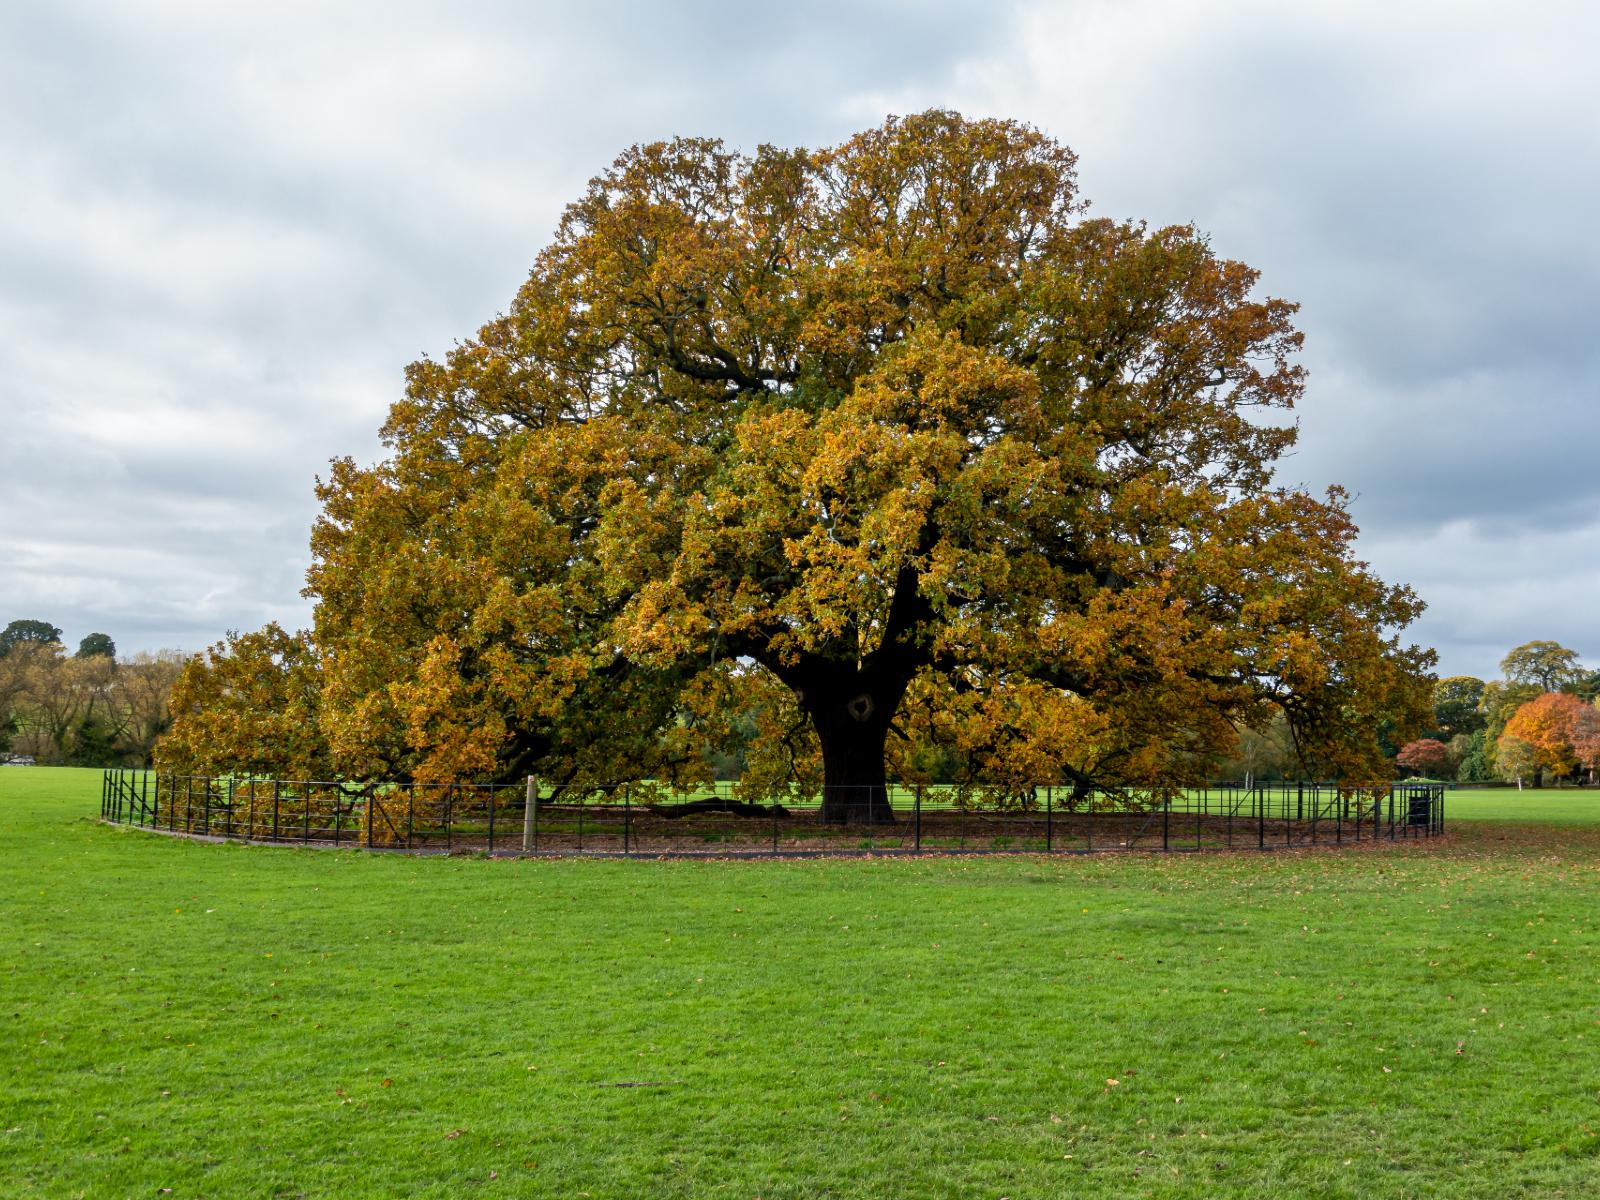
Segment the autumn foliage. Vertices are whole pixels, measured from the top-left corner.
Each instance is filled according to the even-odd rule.
[[[1450,766],[1450,748],[1436,739],[1424,738],[1407,743],[1397,753],[1397,763],[1403,768],[1421,775],[1442,776]]]
[[[865,820],[889,770],[911,780],[931,771],[1004,783],[1143,781],[1197,775],[1234,743],[1236,725],[1286,714],[1308,766],[1345,777],[1381,773],[1377,727],[1413,728],[1427,711],[1429,653],[1397,640],[1421,603],[1351,558],[1355,529],[1338,490],[1321,499],[1273,483],[1273,463],[1296,439],[1286,415],[1304,386],[1291,303],[1256,295],[1256,271],[1216,255],[1199,232],[1087,217],[1068,149],[1017,123],[931,112],[890,121],[835,148],[732,153],[713,140],[683,139],[629,150],[572,205],[509,309],[441,361],[416,362],[383,431],[392,456],[369,469],[341,459],[323,483],[308,590],[318,607],[303,653],[242,641],[200,666],[301,715],[263,718],[256,741],[313,721],[318,734],[295,744],[343,775],[437,778],[539,775],[556,782],[705,776],[710,750],[739,743],[748,789],[829,782],[829,817]],[[187,683],[175,759],[267,762],[247,729],[214,717],[237,701],[198,676]]]
[[[1509,763],[1540,775],[1545,771],[1557,777],[1569,775],[1580,769],[1592,773],[1600,768],[1600,708],[1570,693],[1545,693],[1519,707],[1507,723],[1499,742],[1500,751]]]

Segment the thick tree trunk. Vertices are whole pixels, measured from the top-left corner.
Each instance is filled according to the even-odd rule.
[[[896,821],[889,803],[884,756],[886,737],[892,712],[865,691],[857,694],[807,698],[806,704],[819,739],[824,763],[824,781],[821,814],[823,822],[868,825],[890,824]]]

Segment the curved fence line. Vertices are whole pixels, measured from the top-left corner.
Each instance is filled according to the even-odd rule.
[[[1100,790],[1041,785],[1017,799],[934,785],[901,785],[842,794],[837,790],[790,796],[789,803],[748,803],[729,784],[678,790],[655,784],[617,784],[575,793],[526,784],[368,784],[192,776],[119,769],[103,773],[101,817],[104,821],[212,839],[417,852],[646,857],[859,854],[1261,850],[1431,837],[1444,832],[1444,785],[1437,784],[1352,785],[1304,783]],[[824,812],[854,821],[823,821]]]

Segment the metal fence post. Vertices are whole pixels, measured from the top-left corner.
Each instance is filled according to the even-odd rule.
[[[1047,855],[1053,851],[1053,785],[1046,785],[1046,849]]]
[[[1252,790],[1252,798],[1258,817],[1258,849],[1265,849],[1265,806],[1260,784],[1255,784]]]
[[[1169,832],[1171,801],[1171,792],[1163,788],[1162,839],[1162,848],[1164,852],[1169,851]]]
[[[496,786],[492,783],[487,785],[488,801],[488,853],[492,858],[494,847],[495,815],[495,798]]]
[[[914,852],[920,855],[921,847],[921,818],[923,785],[919,783],[914,786]]]
[[[623,786],[624,790],[624,857],[631,857],[631,784],[626,782]]]

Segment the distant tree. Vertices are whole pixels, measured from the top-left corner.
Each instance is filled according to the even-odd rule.
[[[1539,752],[1536,747],[1514,735],[1503,734],[1497,744],[1495,759],[1497,772],[1501,778],[1516,782],[1518,789],[1522,789],[1524,778],[1536,777],[1539,770]]]
[[[1572,742],[1575,759],[1588,770],[1590,784],[1600,781],[1600,699],[1595,699],[1585,712],[1575,714],[1572,733]]]
[[[38,643],[27,643],[24,649],[15,654],[0,657],[0,738],[15,731],[14,711],[24,688],[31,650]]]
[[[1533,769],[1534,787],[1541,787],[1546,770],[1556,777],[1570,775],[1580,764],[1578,747],[1600,731],[1593,729],[1595,710],[1593,706],[1568,693],[1547,692],[1521,706],[1507,723],[1500,740],[1516,739],[1533,747],[1536,756]]]
[[[80,658],[99,656],[115,659],[116,653],[116,647],[113,640],[109,635],[99,632],[93,632],[81,639],[76,655]]]
[[[1485,782],[1495,778],[1492,748],[1484,732],[1480,731],[1470,734],[1459,734],[1452,738],[1449,744],[1452,757],[1456,764],[1455,778],[1461,782]]]
[[[1446,737],[1475,733],[1485,727],[1485,718],[1479,707],[1484,694],[1485,682],[1473,676],[1455,676],[1438,680],[1433,689],[1433,707],[1435,728]]]
[[[90,711],[73,731],[70,748],[63,757],[68,766],[104,768],[119,765],[118,732],[112,714],[101,711]]]
[[[1400,766],[1414,773],[1434,777],[1443,777],[1447,771],[1450,763],[1450,750],[1444,743],[1432,738],[1423,738],[1408,743],[1400,749],[1396,759]]]
[[[169,649],[155,654],[141,652],[118,665],[115,688],[117,707],[123,717],[118,746],[119,756],[133,766],[151,765],[156,742],[171,724],[170,700],[175,683],[188,657]]]
[[[26,643],[42,644],[46,645],[59,642],[62,632],[59,628],[40,620],[21,619],[10,622],[0,634],[0,658],[8,655],[16,646]]]
[[[1510,682],[1535,685],[1541,692],[1555,692],[1582,679],[1585,674],[1579,663],[1577,653],[1553,641],[1537,640],[1516,647],[1502,659],[1501,666],[1505,678]]]
[[[1241,726],[1238,731],[1238,743],[1235,752],[1223,760],[1217,773],[1219,779],[1239,781],[1281,779],[1301,771],[1294,744],[1293,732],[1281,712],[1274,711],[1267,720],[1256,726]]]
[[[1591,702],[1600,703],[1600,669],[1589,670],[1576,680],[1562,689]]]

